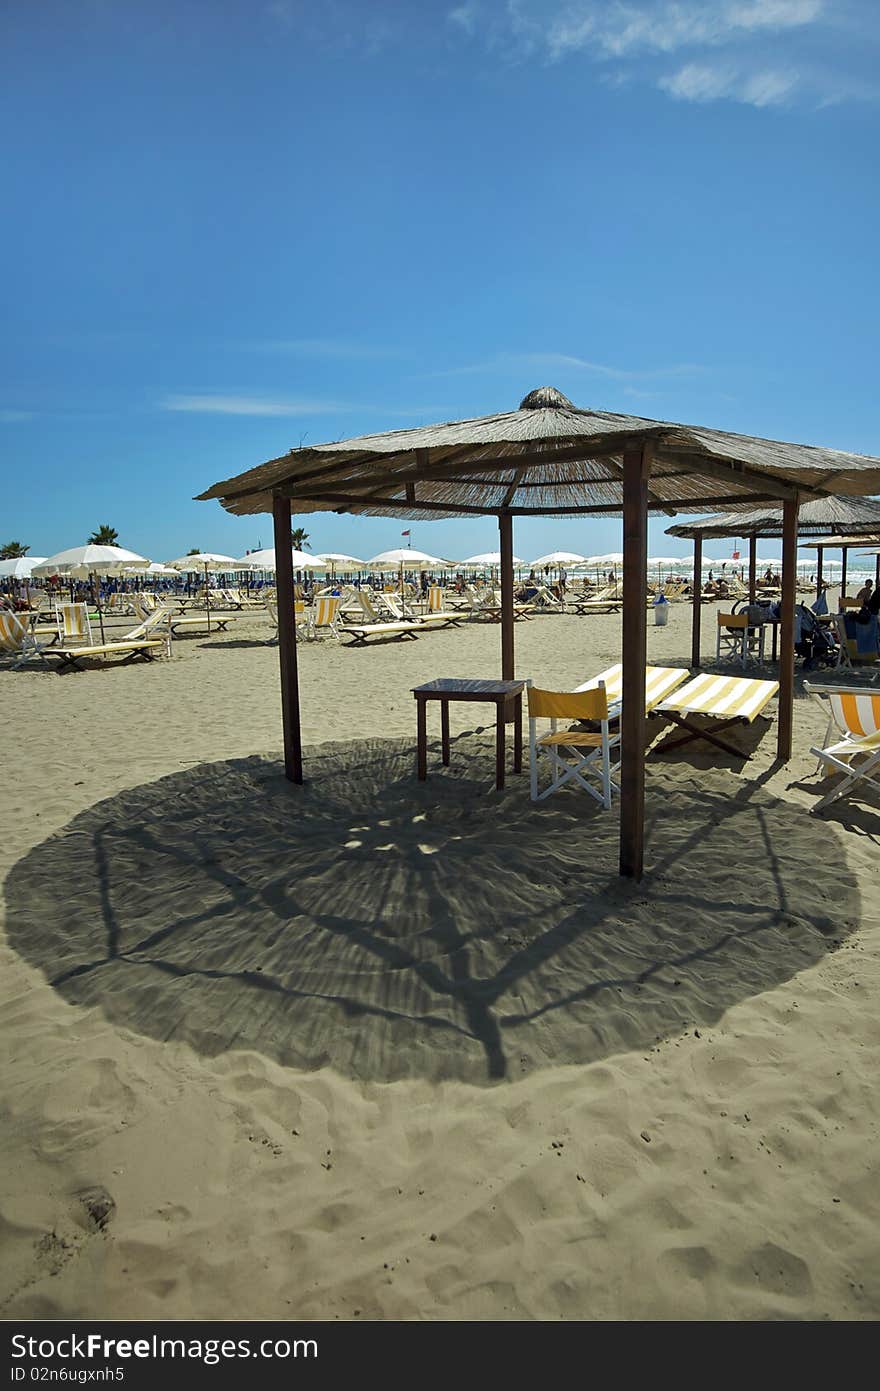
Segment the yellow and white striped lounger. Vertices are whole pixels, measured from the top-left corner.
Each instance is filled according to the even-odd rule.
[[[646,712],[650,712],[675,689],[688,679],[689,673],[688,669],[647,666],[645,670],[645,690]],[[609,716],[613,719],[620,713],[612,708],[622,702],[622,664],[616,664],[606,671],[575,689],[577,693],[597,688],[600,683],[604,683],[609,706]]]
[[[667,749],[698,739],[703,739],[738,757],[743,757],[743,751],[719,737],[719,732],[738,722],[752,723],[778,691],[780,683],[763,680],[721,676],[710,673],[701,673],[676,691],[671,697],[655,706],[653,712],[679,725],[687,732],[663,746]],[[719,721],[711,730],[692,724],[687,716],[702,715]]]

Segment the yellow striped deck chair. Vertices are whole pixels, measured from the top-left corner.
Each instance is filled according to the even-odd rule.
[[[30,629],[28,622],[18,614],[10,610],[0,609],[0,652],[15,656],[17,660],[12,663],[12,670],[16,669],[35,658],[41,661],[44,666],[50,666],[43,655],[44,644],[39,644]]]
[[[871,774],[880,762],[880,692],[873,692],[861,687],[826,686],[805,682],[805,688],[828,712],[828,723],[821,744],[810,749],[828,773],[835,772],[843,774],[843,779],[811,808],[812,813],[819,812],[851,791],[861,781],[880,788],[880,781]],[[842,737],[829,744],[834,728]]]
[[[59,640],[65,647],[78,644],[91,645],[93,641],[87,605],[83,603],[60,603],[55,606]]]
[[[608,700],[604,683],[589,691],[558,693],[537,688],[529,681],[527,685],[529,728],[531,801],[541,801],[572,780],[606,809],[610,809],[613,791],[620,792],[612,777]],[[578,728],[558,729],[558,721],[590,721],[600,724],[596,732]],[[539,792],[539,765],[543,759],[549,766],[551,783]],[[538,733],[538,720],[549,720],[549,731],[542,735]]]
[[[320,630],[329,631],[332,636],[338,638],[337,617],[340,601],[339,596],[319,597],[312,613],[309,631],[312,638],[317,637]]]
[[[779,689],[779,682],[737,677],[728,677],[707,673],[701,673],[676,690],[673,695],[656,705],[653,712],[679,725],[685,732],[682,737],[665,743],[663,748],[670,749],[697,739],[703,739],[740,758],[744,757],[743,751],[719,737],[719,732],[738,722],[753,723]],[[693,724],[689,718],[695,715],[707,716],[718,722],[712,730]]]

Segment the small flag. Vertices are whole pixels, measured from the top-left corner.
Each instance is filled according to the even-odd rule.
[[[406,536],[406,537],[410,536],[411,533],[409,529],[401,532],[401,536]]]
[[[732,555],[732,560],[738,560],[740,557],[740,552],[737,550],[733,550]]]

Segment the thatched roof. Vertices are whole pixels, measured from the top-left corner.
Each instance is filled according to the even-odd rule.
[[[880,544],[880,528],[876,531],[868,533],[825,535],[816,540],[805,542],[804,547],[815,548],[822,547],[832,549],[842,548],[847,549]]]
[[[710,507],[752,510],[756,501],[778,501],[798,489],[861,495],[880,491],[880,459],[820,448],[779,442],[704,428],[576,407],[552,387],[529,392],[515,412],[391,432],[296,449],[215,485],[199,495],[200,499],[219,499],[228,511],[242,516],[271,510],[273,492],[290,497],[296,514],[330,510],[425,519],[476,514],[567,515],[584,512],[615,513],[622,508],[622,460],[624,444],[650,442],[654,452],[648,499],[652,512],[703,511]]]
[[[798,531],[799,537],[854,533],[860,534],[871,528],[880,529],[880,501],[870,498],[858,498],[830,495],[824,498],[807,500],[799,506]],[[778,537],[782,536],[782,508],[775,507],[734,514],[720,514],[666,528],[666,534],[692,539],[699,536],[706,539],[735,536]]]

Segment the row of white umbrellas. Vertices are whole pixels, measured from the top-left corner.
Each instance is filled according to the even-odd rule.
[[[169,576],[188,571],[275,570],[275,549],[269,548],[252,552],[240,558],[207,552],[198,552],[161,564],[119,547],[88,544],[58,553],[51,557],[27,556],[0,562],[0,578],[26,579],[57,574],[70,578],[85,578],[97,574],[108,575],[128,572],[150,576]],[[386,551],[365,561],[342,553],[311,554],[292,549],[293,569],[354,571],[374,569],[420,569],[449,567],[478,569],[501,567],[500,552],[481,553],[460,561],[451,561],[409,548]],[[623,564],[623,553],[583,556],[573,552],[555,551],[529,562],[533,568],[553,567],[618,568]],[[682,557],[649,557],[649,568],[693,569],[693,555]],[[731,557],[717,558],[703,557],[703,569],[734,563]],[[757,564],[760,568],[781,567],[781,557],[758,557]],[[799,566],[816,565],[813,558],[799,560]],[[521,568],[527,563],[514,555],[512,564]],[[827,559],[824,567],[840,566],[841,562]]]

